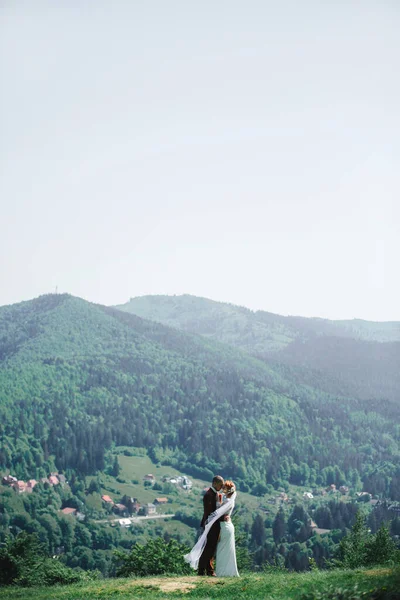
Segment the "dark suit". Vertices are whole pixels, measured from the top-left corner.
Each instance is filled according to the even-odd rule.
[[[218,520],[211,528],[208,534],[205,548],[200,558],[198,568],[198,574],[203,576],[206,572],[210,576],[214,573],[213,558],[215,554],[220,533],[220,521]],[[203,500],[204,512],[200,527],[204,528],[206,521],[210,514],[216,510],[217,498],[217,493],[210,488],[204,495]]]

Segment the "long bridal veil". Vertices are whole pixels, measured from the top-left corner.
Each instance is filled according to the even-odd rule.
[[[199,560],[203,552],[207,542],[207,536],[214,523],[234,507],[236,496],[236,491],[233,495],[208,517],[205,526],[204,531],[193,548],[190,553],[184,556],[185,561],[188,562],[193,569],[197,569],[198,567]]]

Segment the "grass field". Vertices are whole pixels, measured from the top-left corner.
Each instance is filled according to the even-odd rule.
[[[161,492],[152,490],[152,488],[146,488],[143,484],[143,478],[146,474],[150,473],[155,476],[156,480],[159,484],[164,476],[176,476],[184,474],[169,466],[155,465],[148,456],[139,454],[141,449],[128,448],[131,451],[139,453],[134,456],[125,456],[121,449],[117,449],[117,455],[121,470],[118,478],[125,479],[126,483],[117,482],[112,476],[104,476],[104,481],[106,486],[103,493],[109,493],[113,498],[113,493],[108,490],[110,485],[121,494],[126,494],[138,498],[141,503],[153,502],[156,496],[165,495]],[[190,477],[193,482],[194,486],[192,491],[188,493],[181,489],[178,495],[171,495],[172,503],[166,506],[168,512],[183,508],[185,505],[189,508],[200,508],[201,490],[206,486],[212,483]],[[255,510],[260,506],[260,499],[245,493],[241,493],[241,499],[248,509]],[[138,483],[132,483],[132,481],[138,481]]]
[[[116,599],[120,600],[151,599],[155,600],[181,598],[202,600],[211,599],[250,600],[254,599],[273,600],[304,600],[316,598],[320,600],[331,600],[339,598],[363,599],[374,598],[393,600],[400,598],[400,582],[399,573],[384,569],[352,571],[316,571],[304,573],[277,573],[249,574],[237,579],[230,579],[184,577],[101,580],[77,586],[56,586],[52,588],[0,588],[0,600],[76,600],[97,600]],[[343,590],[353,591],[355,595],[343,595]],[[376,596],[376,590],[380,590],[380,595]]]
[[[180,510],[192,515],[196,515],[200,523],[202,511],[202,489],[211,483],[190,477],[193,483],[193,489],[189,492],[177,487],[173,494],[167,494],[144,486],[143,477],[149,473],[154,475],[158,483],[162,483],[162,477],[167,476],[173,477],[184,474],[169,466],[155,465],[147,455],[144,450],[136,448],[129,448],[129,452],[134,452],[135,456],[125,456],[122,448],[118,448],[115,453],[118,457],[120,467],[119,480],[109,475],[102,474],[101,478],[103,482],[101,493],[109,495],[117,503],[124,494],[137,498],[142,505],[149,502],[154,502],[156,497],[165,496],[172,501],[157,508],[157,513],[166,514],[173,514]],[[157,529],[160,536],[164,531],[172,535],[180,534],[187,543],[191,543],[196,531],[183,523],[179,523],[170,519],[162,519],[154,520],[148,519],[132,526],[135,531],[137,541],[144,541],[146,537],[146,531],[150,533],[151,529]],[[244,520],[251,522],[253,515],[265,501],[249,494],[240,493],[240,500],[237,505],[238,513],[242,512],[245,516]],[[97,510],[101,510],[103,505],[100,494],[89,494],[87,502],[89,506]],[[112,512],[107,519],[115,521],[116,515]],[[92,477],[87,477],[87,485],[90,481]],[[104,522],[104,516],[100,520]]]

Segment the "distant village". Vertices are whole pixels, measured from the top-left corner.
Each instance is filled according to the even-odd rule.
[[[60,485],[65,485],[67,482],[65,476],[56,472],[55,472],[46,477],[42,478],[38,481],[34,479],[31,479],[26,482],[22,480],[19,480],[15,477],[11,475],[7,475],[2,478],[2,484],[9,487],[13,488],[16,492],[21,493],[31,493],[36,485],[39,483],[48,484],[52,486],[62,484]]]
[[[124,495],[116,502],[108,493],[100,496],[104,507],[108,507],[116,516],[115,520],[110,524],[114,525],[118,523],[121,527],[130,527],[133,520],[139,517],[155,517],[162,514],[157,510],[173,501],[166,496],[155,497],[152,502],[141,504],[137,498]],[[17,493],[31,493],[38,483],[47,484],[51,486],[59,485],[63,486],[68,483],[64,475],[54,471],[48,477],[44,477],[38,480],[32,479],[27,481],[19,480],[11,475],[7,475],[2,478],[2,485],[11,487]],[[315,488],[302,494],[303,501],[307,502],[319,496],[334,495],[339,494],[343,496],[349,494],[349,487],[344,485],[337,488],[334,483],[323,489]],[[160,480],[164,483],[168,483],[187,492],[192,491],[193,483],[185,474],[171,477],[165,476]],[[275,505],[284,504],[295,504],[297,500],[290,497],[287,493],[282,491],[274,497],[267,500],[269,504]],[[374,498],[369,492],[362,491],[355,494],[357,498],[374,506],[381,503],[380,499]],[[65,515],[73,516],[79,520],[85,520],[85,515],[76,508],[66,507],[59,511]],[[152,474],[146,474],[143,478],[143,482],[151,489],[156,482],[156,477]],[[311,526],[319,534],[326,533],[330,530],[321,529],[312,521]],[[395,502],[388,508],[400,514],[400,506]],[[266,507],[259,506],[266,515],[272,512]],[[204,487],[203,494],[207,491],[209,487]]]
[[[166,497],[156,497],[153,502],[141,505],[137,498],[123,496],[120,502],[116,502],[108,495],[101,495],[102,501],[107,505],[111,506],[113,511],[123,517],[118,521],[121,527],[128,527],[132,524],[132,520],[128,517],[134,515],[140,517],[151,517],[157,515],[157,508],[167,504],[172,501]],[[184,490],[189,491],[192,489],[193,485],[192,481],[184,475],[173,477],[162,477],[162,483],[169,483]],[[148,474],[143,477],[143,481],[149,483],[152,487],[156,482],[156,477],[152,474]]]
[[[343,485],[337,488],[336,484],[332,484],[323,489],[315,488],[311,491],[307,491],[302,494],[302,497],[304,501],[312,500],[316,497],[321,496],[340,494],[344,496],[349,494],[349,486]],[[268,500],[268,502],[275,504],[275,503],[284,502],[291,504],[296,502],[293,498],[290,498],[286,492],[282,492],[274,498]],[[369,501],[373,504],[375,503],[372,498],[372,494],[362,491],[363,492],[358,492],[354,495],[359,498],[363,497],[363,500]]]
[[[133,523],[129,517],[133,515],[147,517],[155,516],[159,507],[167,504],[171,501],[166,497],[156,497],[152,503],[146,503],[142,505],[136,498],[123,495],[120,502],[115,502],[107,493],[100,496],[105,506],[109,506],[114,513],[122,518],[118,520],[121,527],[128,527]],[[31,479],[26,482],[11,475],[7,475],[2,478],[2,485],[7,486],[15,490],[17,494],[26,493],[31,493],[38,483],[47,484],[51,486],[59,485],[63,486],[68,483],[64,475],[53,471],[48,477],[37,480]],[[192,481],[187,477],[183,475],[172,477],[163,477],[162,482],[171,484],[188,492],[192,489],[193,485]],[[75,508],[67,507],[59,511],[65,515],[73,516],[80,520],[84,519],[86,516]],[[156,477],[152,474],[148,474],[143,477],[143,481],[151,487],[156,483]]]

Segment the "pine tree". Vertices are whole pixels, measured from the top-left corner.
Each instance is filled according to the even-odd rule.
[[[111,476],[112,474],[115,478],[116,477],[119,475],[120,471],[120,467],[117,456],[115,456],[114,462],[111,471]]]
[[[273,532],[273,536],[275,544],[278,544],[284,536],[286,532],[286,525],[285,514],[281,506],[274,520],[272,528]]]
[[[251,530],[251,540],[253,545],[257,547],[262,546],[264,543],[266,538],[266,534],[264,521],[261,515],[257,514],[253,522]]]

